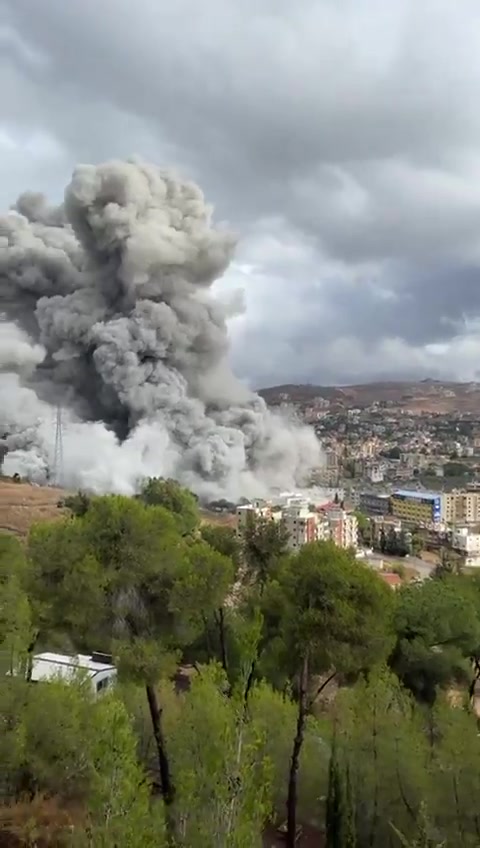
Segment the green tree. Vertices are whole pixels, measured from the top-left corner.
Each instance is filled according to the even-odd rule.
[[[478,797],[480,790],[480,742],[476,717],[465,709],[453,708],[443,697],[435,705],[433,712],[434,747],[432,754],[432,795],[429,805],[429,811],[433,816],[438,832],[445,836],[448,844],[454,846],[478,846],[480,839],[480,814],[478,806]]]
[[[391,622],[393,610],[393,597],[391,592],[375,573],[357,563],[352,555],[329,542],[319,542],[305,545],[300,552],[286,560],[277,577],[267,588],[264,604],[266,622],[272,636],[271,645],[277,652],[277,660],[282,661],[288,675],[297,687],[298,699],[297,724],[290,765],[287,807],[289,848],[294,848],[297,822],[297,776],[304,738],[306,721],[313,700],[310,695],[310,682],[313,674],[328,674],[330,680],[339,673],[354,674],[366,669],[386,656],[391,647]]]
[[[232,565],[229,569],[231,584],[228,588],[229,599],[233,601],[234,587],[234,580],[239,588],[240,570],[242,550],[240,541],[234,528],[225,525],[203,524],[201,528],[201,535],[204,540],[213,550],[227,558]],[[229,665],[228,635],[231,628],[228,620],[231,616],[231,602],[227,607],[225,603],[226,593],[224,593],[224,600],[214,613],[215,628],[218,635],[219,655],[223,668],[232,681]],[[214,657],[208,644],[207,645],[209,659]]]
[[[413,532],[411,540],[411,551],[412,555],[418,557],[422,551],[423,545],[422,539],[418,532]]]
[[[427,739],[424,733],[425,720],[410,694],[404,690],[395,675],[380,668],[361,680],[352,688],[341,692],[336,704],[339,757],[354,789],[353,795],[355,811],[356,833],[358,844],[380,848],[391,843],[391,823],[399,828],[409,837],[415,834],[420,799],[428,797],[430,783],[428,769],[429,751]]]
[[[344,768],[340,761],[336,743],[336,734],[333,741],[330,759],[328,793],[326,807],[326,848],[356,848],[355,810],[353,804],[350,776],[349,770]]]
[[[361,540],[364,545],[369,546],[372,544],[372,526],[369,517],[357,509],[354,514],[356,515],[358,525],[358,529]]]
[[[167,805],[173,803],[174,789],[162,726],[162,711],[158,702],[156,683],[162,677],[171,674],[178,660],[178,651],[185,634],[185,624],[170,606],[171,594],[177,572],[183,569],[188,547],[180,537],[175,517],[163,507],[147,507],[141,501],[117,496],[94,498],[86,514],[55,526],[42,525],[31,532],[30,547],[34,576],[32,588],[43,627],[65,632],[75,646],[90,650],[104,645],[116,655],[120,673],[143,684],[146,692],[156,746],[162,791]]]
[[[205,635],[209,660],[214,659],[217,651],[226,675],[229,674],[226,615],[226,601],[233,588],[235,569],[231,557],[218,552],[205,541],[195,541],[188,547],[188,555],[182,562],[176,574],[171,593],[170,608],[191,625],[191,636],[186,635],[185,643],[191,641],[198,632]],[[213,646],[211,636],[213,629],[217,637]]]
[[[241,545],[234,528],[224,525],[206,523],[201,525],[200,532],[203,539],[213,549],[224,556],[229,557],[237,569],[240,563],[241,553]]]
[[[110,848],[113,844],[117,848],[160,848],[167,846],[162,805],[150,804],[150,791],[136,756],[136,743],[129,717],[123,704],[115,695],[110,694],[102,697],[93,705],[89,730],[91,769],[86,799],[88,814],[88,825],[81,841],[93,848]]]
[[[474,596],[461,579],[449,577],[442,580],[431,580],[403,588],[398,595],[398,604],[395,616],[396,643],[390,659],[390,665],[403,683],[421,701],[433,704],[438,687],[445,688],[455,681],[468,685],[472,676],[471,659],[480,643],[480,619],[478,615]]]
[[[23,769],[26,758],[25,750],[26,744],[25,732],[24,711],[27,684],[23,679],[14,677],[4,677],[0,686],[0,721],[1,725],[0,740],[0,804],[12,801],[23,789],[22,783]]]
[[[57,796],[69,801],[81,801],[85,799],[92,773],[92,762],[89,750],[94,734],[90,722],[94,705],[90,687],[80,676],[77,682],[67,683],[60,680],[53,680],[46,684],[29,685],[23,713],[25,731],[25,745],[24,782],[32,794],[36,792]]]
[[[252,688],[248,703],[248,713],[264,740],[264,752],[272,766],[272,793],[275,817],[281,820],[285,815],[285,799],[287,795],[289,768],[291,756],[292,740],[295,734],[297,715],[297,705],[287,693],[274,690],[265,680],[255,684]],[[304,821],[317,821],[321,823],[322,810],[318,799],[327,793],[330,752],[330,722],[318,720],[314,715],[309,715],[306,722],[304,741],[299,763],[298,782],[298,815]]]
[[[26,592],[27,578],[27,564],[23,549],[17,539],[7,534],[0,534],[0,676],[8,672],[11,676],[17,669],[19,665],[26,662],[28,647],[32,638],[32,620],[29,600]]]
[[[445,477],[461,477],[469,474],[470,470],[469,466],[463,463],[454,461],[451,461],[444,464],[443,468],[443,472]]]
[[[446,848],[446,841],[438,842],[438,839],[432,833],[432,828],[427,811],[426,805],[422,804],[422,806],[419,817],[418,828],[418,834],[412,841],[408,840],[394,825],[393,830],[398,838],[402,848]]]
[[[87,511],[90,505],[91,498],[84,491],[79,491],[74,495],[67,497],[64,501],[59,503],[59,506],[69,509],[72,514],[78,517],[84,515]]]
[[[252,515],[247,522],[242,535],[242,549],[243,561],[249,574],[254,580],[261,591],[286,552],[288,543],[288,534],[282,523],[264,517]]]
[[[170,745],[177,778],[177,807],[181,844],[193,848],[201,848],[205,845],[217,848],[261,848],[264,823],[270,815],[272,803],[272,769],[265,747],[266,731],[252,717],[245,713],[243,699],[236,694],[229,698],[226,695],[227,681],[220,666],[201,667],[199,675],[193,680],[191,689],[180,704],[180,710],[169,727]]]
[[[436,565],[432,576],[439,579],[454,575],[461,575],[463,570],[463,561],[461,556],[453,550],[446,547],[442,547],[440,553],[440,562]]]
[[[139,497],[142,502],[151,506],[162,506],[177,517],[181,534],[191,534],[199,524],[199,516],[197,500],[193,493],[183,487],[176,481],[172,479],[150,478],[143,485]]]

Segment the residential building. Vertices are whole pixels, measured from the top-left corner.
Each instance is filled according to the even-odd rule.
[[[392,515],[407,524],[415,524],[427,526],[433,524],[438,524],[441,520],[442,505],[441,507],[442,498],[439,493],[420,491],[405,490],[401,489],[394,492],[390,499]]]
[[[480,523],[480,491],[458,490],[442,494],[442,518],[446,523],[456,525]]]
[[[356,515],[334,505],[324,510],[328,522],[329,538],[340,547],[347,548],[357,548],[358,544],[358,524]]]
[[[390,496],[386,494],[381,494],[374,492],[362,492],[360,495],[359,510],[369,516],[383,516],[389,514],[390,510]]]
[[[366,463],[364,470],[365,475],[370,482],[375,484],[384,482],[385,471],[385,467],[383,463]]]
[[[325,466],[327,470],[337,471],[339,467],[339,458],[337,450],[333,448],[328,448],[325,452]]]
[[[288,534],[289,539],[288,546],[291,550],[296,551],[309,542],[331,540],[341,547],[357,549],[358,543],[358,523],[356,517],[349,509],[345,509],[343,503],[330,502],[313,505],[304,495],[286,492],[276,496],[274,503],[252,503],[239,506],[236,511],[237,523],[236,529],[237,535],[241,536],[252,519],[259,517],[281,522]]]
[[[318,530],[320,522],[318,513],[311,511],[306,504],[298,503],[300,504],[292,504],[283,509],[281,519],[284,526],[289,535],[289,539],[288,546],[294,551],[300,549],[304,544],[318,540],[319,537]]]
[[[387,515],[385,516],[373,516],[371,519],[371,523],[376,533],[380,533],[382,530],[386,533],[390,531],[394,531],[397,534],[402,531],[402,520],[391,515]]]
[[[383,581],[389,585],[392,590],[396,590],[400,588],[402,584],[402,579],[397,573],[380,571],[379,576]]]
[[[237,522],[236,526],[237,530],[237,535],[241,535],[250,520],[256,517],[273,518],[274,516],[270,505],[260,506],[254,503],[250,503],[244,505],[238,506],[236,510],[236,516]]]
[[[472,567],[476,567],[480,566],[480,534],[471,532],[467,527],[456,529],[452,536],[452,547],[457,551],[464,556],[464,565]]]

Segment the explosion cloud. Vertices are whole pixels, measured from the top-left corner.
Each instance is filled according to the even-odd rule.
[[[269,411],[263,400],[238,381],[228,365],[227,307],[212,294],[212,284],[228,267],[236,243],[231,233],[212,226],[211,213],[198,186],[142,162],[111,162],[100,166],[78,165],[60,207],[50,208],[42,196],[28,192],[19,198],[14,210],[0,220],[0,310],[5,320],[0,329],[0,432],[23,471],[41,474],[49,462],[55,406],[65,409],[65,483],[106,491],[133,491],[142,475],[173,476],[205,498],[249,496],[305,483],[308,471],[320,461],[320,449],[312,431]]]

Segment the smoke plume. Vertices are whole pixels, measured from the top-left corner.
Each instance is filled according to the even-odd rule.
[[[88,487],[98,491],[134,491],[139,479],[147,475],[173,476],[205,497],[252,495],[305,483],[309,471],[321,458],[314,432],[269,411],[261,398],[244,387],[231,372],[228,362],[227,320],[233,307],[214,298],[211,285],[228,268],[236,243],[231,233],[212,226],[211,213],[198,186],[142,162],[114,162],[98,166],[81,165],[75,170],[61,206],[50,208],[41,194],[22,194],[13,210],[0,220],[0,309],[6,323],[1,324],[0,363],[0,377],[0,431],[10,450],[4,465],[15,462],[38,476],[47,466],[51,455],[56,405],[64,409],[64,485]]]

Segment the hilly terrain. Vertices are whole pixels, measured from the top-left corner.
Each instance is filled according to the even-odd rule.
[[[9,478],[0,478],[0,532],[9,532],[22,539],[26,537],[31,526],[36,523],[47,520],[57,520],[67,513],[63,510],[58,508],[58,503],[65,498],[66,491],[54,487],[40,486],[24,482],[17,482]]]
[[[44,521],[58,520],[69,514],[68,510],[59,507],[59,502],[63,501],[69,492],[60,488],[36,485],[25,481],[18,482],[8,477],[0,477],[0,533],[5,532],[11,533],[21,539],[25,539],[32,525]],[[229,526],[235,526],[235,515],[211,512],[205,509],[200,509],[200,518],[201,522]]]
[[[475,382],[463,383],[427,379],[420,381],[392,381],[343,386],[321,386],[309,384],[288,384],[265,388],[259,391],[269,405],[275,406],[284,403],[292,403],[304,406],[312,405],[321,400],[328,401],[331,407],[366,407],[376,403],[389,408],[400,408],[413,414],[422,412],[447,413],[456,411],[476,413],[480,411],[480,383]]]

